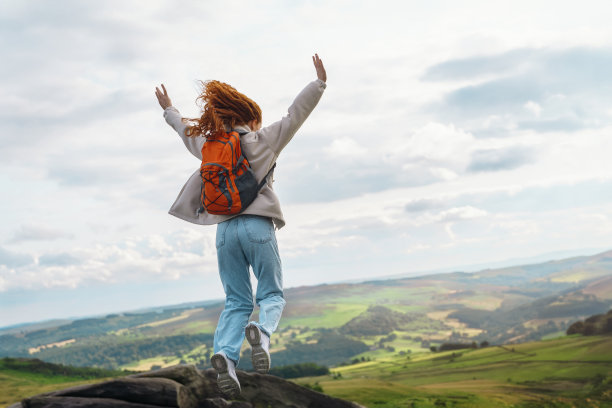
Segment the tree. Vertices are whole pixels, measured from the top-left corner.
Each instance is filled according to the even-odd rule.
[[[582,321],[578,321],[574,323],[567,329],[566,333],[567,335],[578,334],[582,334],[584,329],[584,324]]]

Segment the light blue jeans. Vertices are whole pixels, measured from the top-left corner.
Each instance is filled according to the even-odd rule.
[[[282,287],[282,268],[273,223],[270,218],[252,215],[240,215],[217,225],[216,243],[219,273],[226,296],[225,307],[220,316],[214,338],[214,352],[223,351],[228,358],[238,364],[241,347],[245,337],[244,331],[254,307],[253,296],[249,268],[251,267],[258,282],[255,300],[259,308],[259,321],[254,323],[269,336],[277,329],[285,303]]]

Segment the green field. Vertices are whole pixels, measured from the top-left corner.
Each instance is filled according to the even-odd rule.
[[[297,384],[319,385],[329,395],[355,401],[369,408],[436,407],[471,407],[475,408],[514,407],[577,407],[612,407],[612,336],[568,336],[544,341],[502,346],[441,352],[399,353],[385,353],[355,364],[332,368],[330,375],[296,379]],[[127,373],[84,368],[75,368],[51,365],[51,370],[41,362],[32,361],[8,365],[4,359],[0,361],[0,406],[5,406],[32,395],[121,375]],[[295,332],[298,337],[308,334]],[[286,330],[287,335],[295,330]]]
[[[281,328],[290,326],[326,328],[340,327],[354,317],[365,311],[368,307],[368,303],[350,303],[349,302],[336,304],[332,303],[325,305],[325,308],[299,316],[287,316],[282,319],[279,326]]]
[[[612,407],[612,336],[577,337],[573,336],[538,342],[480,349],[389,356],[348,366],[334,368],[330,376],[300,379],[295,382],[302,384],[318,383],[326,393],[338,397],[352,400],[371,408],[378,407],[536,407]]]
[[[86,368],[75,368],[46,364],[36,360],[22,361],[14,359],[0,359],[0,407],[4,407],[30,396],[83,384],[98,382],[106,378],[112,378],[128,374],[123,372]]]

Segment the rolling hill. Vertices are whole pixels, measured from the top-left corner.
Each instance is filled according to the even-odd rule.
[[[524,343],[511,346],[498,346],[442,352],[399,353],[375,359],[361,360],[334,368],[330,373],[313,377],[294,379],[296,383],[322,391],[332,396],[352,400],[370,408],[415,407],[419,408],[452,407],[479,408],[502,407],[532,408],[541,407],[612,407],[612,336],[585,336],[573,335],[550,340]],[[41,392],[62,389],[79,384],[98,382],[107,377],[123,376],[128,373],[95,369],[60,366],[27,359],[0,359],[0,407]]]
[[[332,396],[351,399],[370,408],[424,407],[470,407],[474,408],[507,407],[612,407],[612,336],[570,336],[550,340],[518,344],[511,347],[499,346],[438,353],[420,353],[412,356],[398,354],[333,369],[330,375],[297,379],[300,384],[315,384]]]
[[[382,358],[399,352],[414,353],[447,342],[504,344],[525,342],[563,335],[571,323],[594,314],[608,312],[612,302],[612,250],[600,254],[505,268],[484,270],[473,273],[459,272],[353,283],[342,283],[290,288],[284,292],[288,303],[278,331],[273,338],[273,351],[277,361],[286,363],[313,362],[328,365],[336,365],[358,358]],[[147,370],[157,366],[166,366],[184,362],[206,367],[212,351],[211,339],[223,302],[208,302],[162,307],[156,310],[117,314],[52,324],[14,327],[0,337],[0,357],[29,357],[57,363],[118,369]],[[342,344],[352,344],[354,355],[347,355]],[[298,350],[300,361],[283,357],[295,354]]]

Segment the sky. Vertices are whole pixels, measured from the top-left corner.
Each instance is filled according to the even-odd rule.
[[[0,7],[0,169],[0,327],[47,319],[96,315],[153,306],[223,298],[216,265],[215,227],[191,225],[166,213],[189,176],[200,165],[164,120],[153,90],[164,82],[174,105],[187,117],[197,117],[198,80],[217,79],[231,84],[261,105],[264,126],[280,119],[301,89],[317,77],[310,57],[317,52],[327,68],[328,85],[320,103],[278,159],[274,187],[280,199],[287,225],[277,233],[286,287],[491,266],[522,259],[595,253],[612,248],[612,57],[609,1],[345,1],[163,1],[3,0]]]

